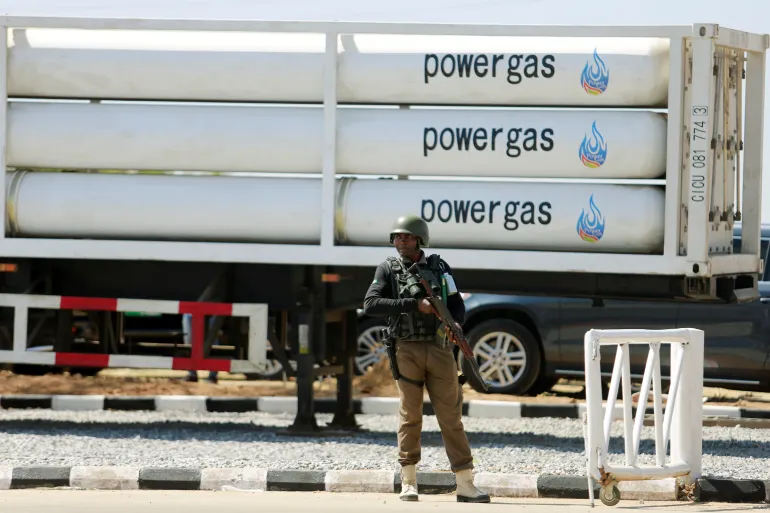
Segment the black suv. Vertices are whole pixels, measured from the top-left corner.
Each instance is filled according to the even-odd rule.
[[[492,385],[487,393],[537,394],[550,388],[562,377],[580,379],[584,373],[583,337],[589,329],[666,329],[684,327],[703,329],[705,333],[704,385],[744,390],[770,390],[770,372],[766,371],[770,349],[770,304],[770,283],[767,268],[759,284],[761,298],[754,302],[738,304],[700,304],[663,301],[596,299],[489,294],[464,294],[467,311],[464,332],[477,355],[482,372]],[[384,320],[362,316],[356,369],[359,373],[384,355],[377,336]],[[631,370],[635,378],[641,379],[646,363],[648,349],[645,344],[632,347]],[[608,379],[611,374],[615,355],[613,347],[604,347],[602,351],[602,371]],[[761,252],[766,256],[770,239],[770,225],[762,225]],[[668,371],[669,352],[666,344],[661,347],[661,368],[664,379]],[[734,250],[739,252],[741,241],[740,225],[734,230]],[[482,391],[472,379],[468,381],[476,390]]]

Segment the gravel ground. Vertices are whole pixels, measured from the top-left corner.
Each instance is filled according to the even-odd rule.
[[[0,466],[45,465],[64,465],[222,467],[254,467],[274,469],[397,469],[396,416],[360,415],[356,419],[367,432],[353,437],[311,438],[277,436],[274,430],[290,425],[294,418],[291,414],[245,413],[124,412],[76,412],[41,410],[10,410],[0,412]],[[464,423],[473,448],[477,471],[536,474],[542,473],[584,475],[585,467],[582,422],[569,419],[499,419],[465,418]],[[703,435],[703,476],[751,479],[770,479],[770,430],[761,429],[705,427]],[[426,416],[423,425],[421,470],[449,470],[435,416]],[[654,460],[654,435],[652,427],[644,427],[640,447],[640,464],[652,464]],[[615,422],[610,450],[614,455],[613,462],[623,464],[622,423]],[[331,415],[318,414],[319,425],[331,421]]]

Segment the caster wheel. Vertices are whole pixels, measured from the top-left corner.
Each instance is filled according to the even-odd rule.
[[[608,486],[602,487],[600,494],[600,499],[603,504],[607,506],[613,506],[617,504],[620,500],[620,492],[616,484],[613,484]]]

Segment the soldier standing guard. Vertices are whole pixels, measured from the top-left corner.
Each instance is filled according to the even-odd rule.
[[[412,296],[413,284],[407,269],[415,263],[434,290],[440,288],[448,308],[459,327],[465,316],[464,302],[455,285],[449,265],[437,255],[426,256],[421,247],[429,246],[429,231],[427,223],[419,216],[403,216],[396,221],[390,234],[390,240],[401,257],[389,257],[376,268],[375,275],[364,300],[364,310],[367,315],[388,317],[388,332],[385,337],[397,344],[388,351],[400,396],[398,444],[402,481],[401,500],[417,501],[416,465],[421,457],[420,439],[423,413],[423,387],[426,387],[439,424],[447,455],[456,478],[457,502],[490,502],[490,497],[476,488],[473,482],[473,461],[470,447],[462,421],[462,388],[459,381],[450,332],[443,327],[426,299]]]

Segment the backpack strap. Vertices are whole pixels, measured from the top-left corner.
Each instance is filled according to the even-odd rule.
[[[430,269],[440,277],[440,275],[444,273],[445,267],[443,262],[438,254],[432,254],[426,258],[427,264]]]
[[[385,258],[391,268],[390,281],[393,296],[400,299],[401,298],[400,289],[396,277],[396,273],[403,273],[403,266],[398,258],[391,256]],[[388,329],[392,335],[396,334],[400,326],[402,319],[402,315],[396,315],[389,318]]]
[[[427,259],[428,266],[439,281],[441,285],[441,291],[442,299],[446,304],[447,300],[447,284],[444,275],[446,271],[446,267],[438,254],[431,254]]]
[[[396,274],[401,274],[404,272],[404,268],[401,262],[398,258],[391,256],[385,258],[391,269],[391,285],[394,296],[400,298],[400,292],[396,278]]]
[[[400,260],[398,258],[391,256],[387,256],[386,260],[389,264],[392,270],[393,270],[398,273],[403,272],[403,267]]]

